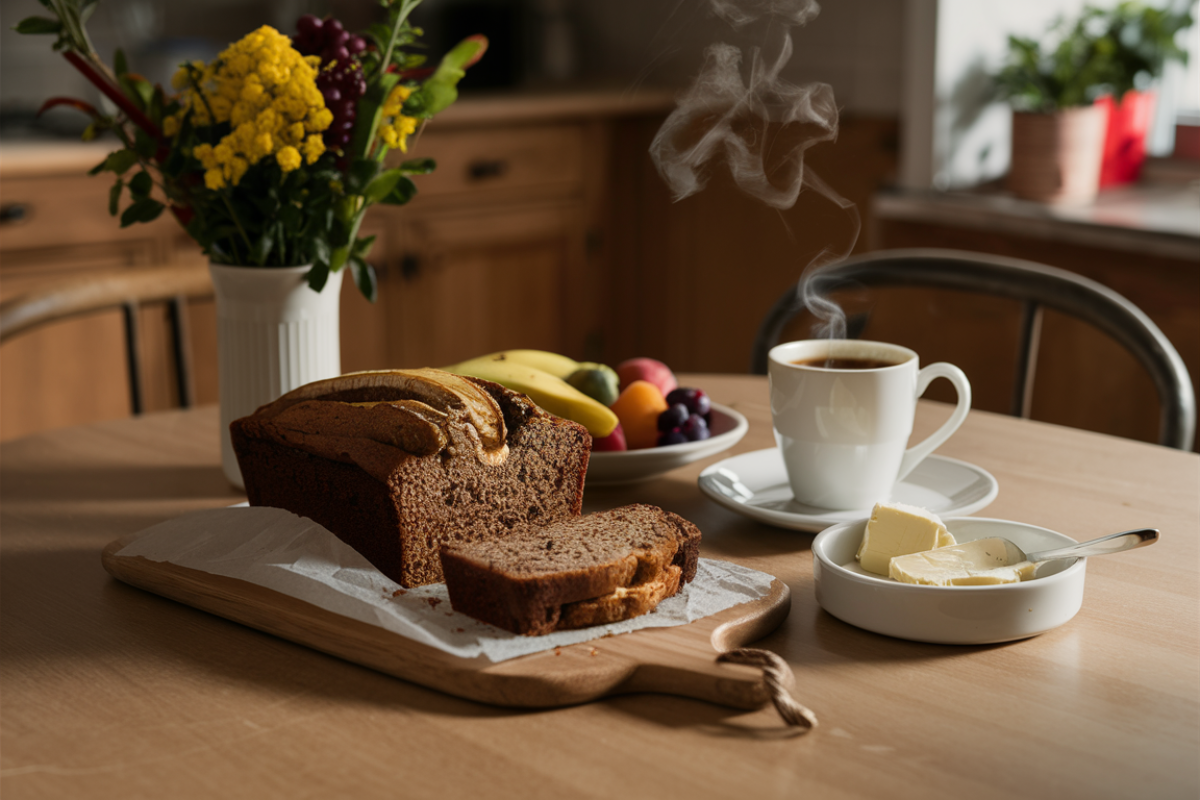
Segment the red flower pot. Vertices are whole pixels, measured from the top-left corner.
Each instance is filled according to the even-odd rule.
[[[1117,103],[1110,94],[1100,98],[1095,102],[1104,108],[1108,119],[1099,184],[1101,188],[1135,182],[1138,178],[1146,155],[1145,145],[1154,112],[1156,96],[1152,91],[1147,92],[1130,91]]]

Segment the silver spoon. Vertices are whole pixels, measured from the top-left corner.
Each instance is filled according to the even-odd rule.
[[[1138,529],[1108,535],[1089,541],[1027,554],[1012,542],[1001,537],[994,537],[998,541],[1003,542],[1007,551],[1007,563],[1011,565],[1025,561],[1037,563],[1064,558],[1111,554],[1152,544],[1158,540],[1160,532],[1156,529]]]

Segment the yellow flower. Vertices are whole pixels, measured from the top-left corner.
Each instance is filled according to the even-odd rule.
[[[399,116],[394,119],[391,125],[381,124],[379,131],[380,136],[389,147],[398,148],[403,152],[407,152],[407,137],[416,131],[418,119],[411,117]]]
[[[214,147],[197,146],[192,153],[206,169],[206,184],[211,188],[235,187],[250,168],[271,154],[284,172],[297,169],[306,158],[311,165],[325,150],[319,136],[305,138],[305,134],[317,134],[329,127],[333,118],[316,86],[318,59],[305,57],[292,48],[289,39],[267,25],[227,47],[212,64],[194,67],[202,72],[198,87],[189,87],[182,96],[182,115],[189,115],[197,128],[227,121],[233,129]],[[303,141],[304,159],[297,147]],[[173,129],[178,131],[180,120],[174,120]]]
[[[323,138],[319,135],[310,135],[305,139],[303,147],[305,159],[308,164],[313,164],[326,150]]]
[[[276,154],[276,159],[283,172],[290,172],[300,167],[302,162],[300,152],[294,147],[289,146],[279,150]]]
[[[387,117],[394,117],[400,114],[403,104],[411,96],[413,89],[404,85],[397,85],[392,89],[384,103],[382,109],[383,115]]]

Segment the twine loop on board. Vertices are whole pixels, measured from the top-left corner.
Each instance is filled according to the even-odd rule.
[[[796,683],[791,668],[783,658],[771,651],[751,648],[739,648],[724,652],[717,656],[717,661],[762,668],[763,678],[771,700],[783,720],[790,726],[803,726],[811,730],[817,727],[818,721],[814,712],[800,703],[791,695],[790,688]]]

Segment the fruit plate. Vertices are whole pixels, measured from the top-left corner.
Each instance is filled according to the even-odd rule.
[[[625,451],[591,453],[586,480],[587,486],[615,485],[645,481],[688,463],[722,452],[732,447],[743,438],[748,429],[748,422],[744,416],[728,407],[713,402],[711,412],[710,439],[654,448]]]

